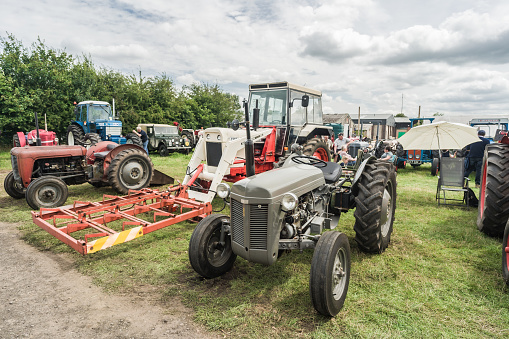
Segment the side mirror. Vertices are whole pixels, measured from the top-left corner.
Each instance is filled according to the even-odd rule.
[[[302,107],[308,107],[309,103],[309,96],[305,94],[305,95],[302,96]]]
[[[240,125],[239,121],[236,119],[234,119],[231,124],[232,125],[232,129],[236,131],[237,130],[239,129]]]

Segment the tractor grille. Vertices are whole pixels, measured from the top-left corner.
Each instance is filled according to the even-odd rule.
[[[106,135],[119,136],[121,135],[122,126],[115,126],[113,127],[107,126],[105,130],[106,131]]]
[[[268,205],[250,205],[250,227],[251,231],[250,238],[250,245],[251,249],[256,249],[267,250],[267,238],[268,216]]]
[[[18,168],[17,157],[13,155],[11,155],[11,163],[13,172],[13,176],[16,182],[21,183],[21,179]]]
[[[245,246],[244,241],[244,230],[250,230],[249,239],[249,245],[250,249],[254,249],[267,250],[267,238],[268,216],[268,204],[259,205],[255,204],[251,205],[245,205],[245,211],[248,218],[247,223],[244,228],[244,221],[243,204],[238,201],[232,199],[231,208],[232,235],[233,241],[242,246]]]
[[[244,246],[244,242],[243,219],[243,208],[242,204],[238,201],[231,199],[231,215],[232,231],[232,235],[233,241],[239,244],[239,245]]]

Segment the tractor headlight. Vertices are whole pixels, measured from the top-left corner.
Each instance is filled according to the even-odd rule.
[[[220,183],[217,187],[216,192],[217,194],[220,198],[224,199],[228,198],[228,197],[230,193],[230,188],[227,184],[223,183]]]
[[[298,199],[296,195],[292,193],[288,193],[284,195],[281,202],[282,207],[284,211],[290,211],[294,209],[296,207]]]

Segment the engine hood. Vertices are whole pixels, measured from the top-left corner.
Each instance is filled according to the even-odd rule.
[[[265,172],[256,175],[239,181],[233,184],[231,194],[233,198],[244,203],[269,203],[280,200],[284,194],[291,192],[299,196],[312,190],[326,183],[325,182],[322,171],[316,167],[302,164],[284,168],[280,168]]]

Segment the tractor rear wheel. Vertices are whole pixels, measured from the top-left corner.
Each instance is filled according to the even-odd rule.
[[[327,145],[319,138],[312,138],[306,142],[303,147],[303,155],[316,157],[317,158],[327,162],[331,161],[331,157],[330,152]]]
[[[51,176],[43,176],[32,181],[29,185],[26,191],[26,201],[31,208],[35,210],[42,208],[52,208],[60,206],[64,204],[68,197],[68,187],[64,181],[57,177]]]
[[[192,267],[197,273],[206,278],[214,278],[222,275],[231,270],[236,259],[236,256],[233,252],[231,245],[231,236],[225,233],[224,244],[220,244],[220,239],[223,221],[228,222],[230,217],[220,214],[211,214],[200,221],[194,230],[189,243],[189,259]]]
[[[431,167],[431,174],[432,176],[436,176],[438,174],[439,166],[439,158],[433,158],[432,164]]]
[[[483,160],[479,200],[479,209],[477,221],[477,226],[480,231],[491,236],[499,237],[503,234],[505,226],[509,217],[509,145],[503,144],[492,144],[486,146]]]
[[[9,172],[4,180],[4,188],[7,194],[13,198],[18,199],[24,198],[25,196],[25,188],[20,184],[15,181],[13,171],[12,171],[10,172]]]
[[[128,194],[130,189],[133,190],[138,190],[149,186],[153,173],[153,166],[152,162],[146,153],[141,150],[132,148],[124,150],[117,154],[111,163],[108,169],[108,182],[119,194]]]
[[[84,145],[85,147],[92,146],[102,141],[100,135],[96,133],[86,133],[84,139]]]
[[[143,148],[143,142],[142,142],[140,137],[134,133],[130,133],[126,135],[126,143],[129,144],[134,144]]]
[[[165,144],[164,143],[160,143],[158,147],[158,151],[161,157],[165,157],[168,156],[169,152]]]
[[[13,135],[13,147],[21,147],[21,144],[20,139],[18,134],[17,133]]]
[[[67,130],[67,144],[70,145],[78,145],[83,146],[84,144],[84,133],[81,127],[76,125],[70,125]]]
[[[366,165],[358,181],[353,189],[355,196],[355,201],[356,207],[354,215],[356,221],[354,227],[356,234],[355,239],[362,251],[369,253],[381,253],[386,249],[389,244],[393,226],[397,195],[396,188],[396,173],[393,165],[383,161],[370,161]]]
[[[316,245],[313,256],[311,265],[310,282],[309,281],[311,299],[314,307],[320,314],[327,316],[334,316],[342,309],[347,293],[349,284],[351,260],[350,257],[350,248],[348,238],[345,234],[335,231],[327,231],[322,234]]]
[[[504,280],[509,287],[509,233],[509,222],[508,222],[505,227],[504,236],[503,234],[502,253],[502,271]]]

